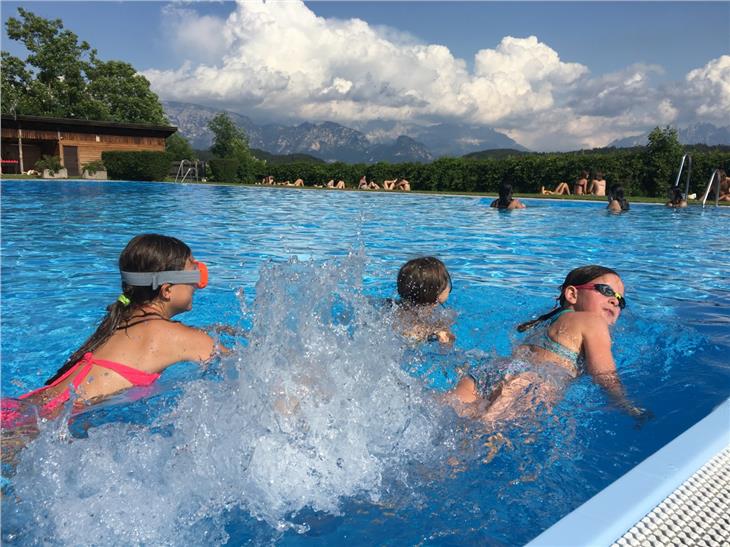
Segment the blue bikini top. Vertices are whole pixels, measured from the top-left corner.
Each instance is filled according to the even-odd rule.
[[[526,341],[526,344],[544,349],[551,352],[568,361],[576,365],[579,373],[583,372],[580,360],[580,354],[568,348],[562,344],[550,338],[548,331],[550,326],[561,316],[566,313],[574,311],[571,308],[567,308],[562,310],[552,317],[541,332],[536,334],[533,339]]]

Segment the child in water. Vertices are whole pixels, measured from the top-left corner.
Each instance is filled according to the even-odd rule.
[[[566,277],[561,287],[558,306],[550,312],[516,327],[522,333],[542,324],[544,328],[530,336],[515,352],[514,357],[531,364],[531,368],[506,377],[493,389],[472,376],[462,378],[453,393],[461,403],[473,403],[486,400],[488,405],[481,417],[487,421],[516,417],[540,405],[550,408],[559,401],[565,381],[585,373],[590,374],[595,382],[604,388],[615,403],[626,412],[637,418],[647,418],[649,414],[631,403],[628,399],[616,370],[616,366],[611,350],[610,328],[615,324],[626,305],[623,281],[613,269],[592,265],[574,269]],[[525,404],[530,408],[519,408]]]
[[[172,320],[175,315],[191,310],[194,291],[207,285],[208,276],[205,264],[195,260],[189,247],[178,239],[162,235],[147,234],[134,237],[118,257],[122,283],[122,292],[116,301],[107,308],[107,313],[93,334],[42,387],[15,399],[2,399],[2,429],[28,425],[28,408],[35,407],[42,418],[55,418],[70,398],[72,388],[77,396],[75,406],[90,404],[127,388],[152,384],[168,366],[181,361],[206,361],[213,355],[216,345],[211,337],[204,332]]]
[[[427,256],[410,260],[400,268],[397,278],[397,288],[400,299],[397,313],[402,332],[406,337],[416,341],[437,341],[443,344],[452,344],[455,338],[447,322],[435,312],[437,305],[446,303],[452,287],[451,278],[447,269],[442,261],[434,257]]]

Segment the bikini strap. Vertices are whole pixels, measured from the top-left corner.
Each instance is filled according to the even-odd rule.
[[[129,328],[149,321],[158,320],[162,320],[170,322],[174,322],[169,319],[164,317],[160,314],[156,312],[145,312],[140,316],[138,316],[140,319],[131,323],[128,322],[127,324],[118,326],[115,330],[125,330]]]

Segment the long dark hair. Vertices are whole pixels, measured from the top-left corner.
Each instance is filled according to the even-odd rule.
[[[397,287],[398,293],[403,303],[413,305],[437,304],[439,295],[451,284],[451,278],[443,262],[435,257],[428,256],[410,260],[400,268],[397,278]]]
[[[620,205],[622,211],[629,210],[630,206],[628,201],[625,197],[624,189],[621,185],[617,184],[610,189],[609,196],[609,202],[616,200]]]
[[[183,270],[188,259],[191,255],[191,249],[183,242],[173,237],[155,234],[141,234],[129,241],[119,257],[119,271],[140,272],[155,272],[177,270]],[[122,293],[129,301],[128,305],[117,300],[107,307],[107,313],[93,334],[86,340],[82,346],[71,355],[65,363],[51,378],[46,381],[46,385],[53,383],[81,359],[85,353],[92,352],[109,339],[121,324],[128,320],[134,311],[158,297],[161,287],[154,290],[150,287],[132,286],[122,283]]]
[[[565,298],[565,289],[569,286],[576,286],[586,284],[599,277],[609,274],[620,276],[617,272],[609,268],[597,265],[590,265],[577,268],[569,272],[560,288],[559,305],[547,313],[542,315],[535,319],[521,324],[516,327],[519,332],[523,332],[534,327],[538,324],[551,318],[567,307],[567,302]]]
[[[497,202],[497,208],[506,208],[510,205],[513,200],[512,195],[513,190],[511,184],[507,183],[501,183],[499,190],[499,198]]]

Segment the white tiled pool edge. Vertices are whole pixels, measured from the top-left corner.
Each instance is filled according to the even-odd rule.
[[[528,547],[608,546],[616,541],[658,505],[694,473],[717,454],[730,445],[730,398],[706,417],[548,529],[529,543]]]

